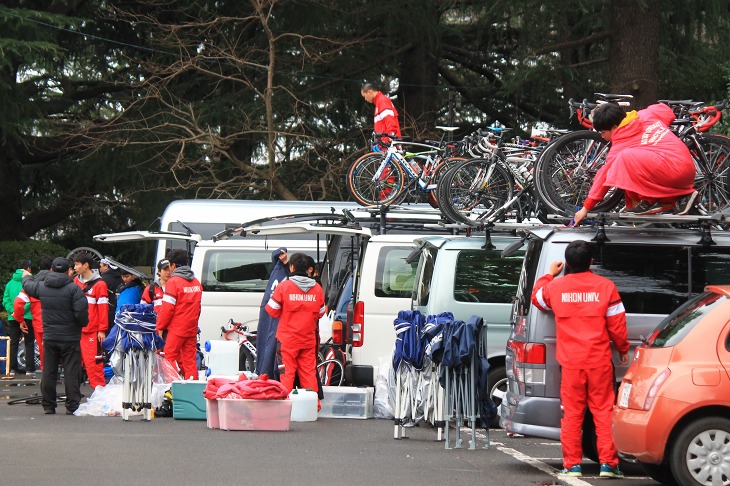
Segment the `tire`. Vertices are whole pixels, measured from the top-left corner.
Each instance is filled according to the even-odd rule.
[[[650,464],[640,463],[643,470],[649,477],[662,484],[672,486],[678,486],[678,484],[672,473],[669,464]]]
[[[538,161],[535,168],[536,188],[539,196],[547,207],[559,214],[570,216],[581,206],[588,194],[596,173],[605,162],[605,158],[608,151],[608,145],[598,132],[586,130],[570,133],[559,138],[547,148]],[[602,201],[596,205],[594,211],[609,211],[617,206],[623,196],[623,192],[612,188],[606,195]]]
[[[323,386],[341,386],[344,381],[344,365],[339,359],[329,359],[328,360],[324,360],[317,364],[316,369],[320,380]]]
[[[249,350],[244,347],[246,346],[239,346],[239,370],[244,371],[255,372],[255,359]]]
[[[385,154],[377,152],[372,152],[361,157],[352,164],[348,172],[347,181],[348,190],[358,204],[365,206],[372,206],[390,204],[398,201],[405,190],[405,177],[402,169],[394,160],[389,161],[378,181],[374,181],[373,178],[384,158]]]
[[[730,475],[730,418],[718,416],[711,416],[697,419],[683,426],[673,443],[669,445],[669,461],[673,475],[678,483],[684,485],[702,485],[727,484],[727,479]]]
[[[694,183],[695,188],[700,194],[698,206],[706,213],[711,214],[730,207],[730,138],[716,134],[703,134],[699,136],[700,146],[708,163],[709,167],[702,163],[697,163],[700,157],[697,153],[697,148],[691,149],[692,156],[695,160],[697,171]]]
[[[93,259],[98,262],[103,258],[102,254],[94,249],[89,247],[77,247],[69,252],[66,257],[68,259],[72,259],[80,253],[86,252],[91,254]]]
[[[487,385],[489,390],[490,396],[497,407],[497,410],[500,410],[500,405],[507,392],[508,386],[508,379],[505,366],[501,364],[501,366],[490,367],[490,368],[487,374]],[[500,416],[495,416],[490,423],[490,428],[498,428]]]
[[[463,223],[474,226],[480,225],[512,197],[514,186],[511,174],[499,161],[495,163],[493,159],[470,159],[456,165],[444,174],[443,178],[439,204],[445,217],[453,223]]]
[[[451,157],[443,160],[435,167],[429,183],[437,186],[433,189],[428,191],[428,202],[434,209],[440,209],[438,195],[439,187],[439,183],[448,170],[455,166],[459,163],[467,160],[466,158],[460,157]]]

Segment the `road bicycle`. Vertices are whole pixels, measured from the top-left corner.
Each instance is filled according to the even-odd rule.
[[[239,346],[239,370],[244,371],[254,372],[257,358],[256,343],[257,333],[249,331],[247,326],[239,322],[234,322],[233,318],[228,321],[227,326],[221,326],[221,335],[225,340],[232,341],[237,341]]]
[[[348,171],[347,180],[348,191],[358,203],[364,206],[374,206],[402,203],[406,198],[416,199],[425,194],[429,203],[434,207],[438,207],[437,197],[434,191],[444,170],[465,159],[458,157],[461,143],[444,141],[445,134],[457,129],[453,127],[436,127],[445,131],[440,141],[413,142],[393,139],[384,134],[373,133],[371,143],[374,147],[385,148],[384,152],[373,151],[355,160]]]
[[[560,138],[547,147],[535,166],[536,188],[546,207],[552,212],[570,217],[580,207],[587,196],[596,173],[605,162],[610,145],[594,130],[572,132]],[[698,209],[704,212],[713,212],[728,207],[730,203],[728,192],[728,155],[730,151],[730,139],[722,135],[705,133],[713,125],[719,121],[726,102],[708,106],[687,100],[676,101],[662,100],[673,108],[678,118],[670,125],[677,135],[690,149],[697,171],[695,187],[700,194]],[[611,211],[623,207],[623,191],[612,188],[595,208],[597,212]],[[586,127],[592,127],[589,116],[598,103],[569,101],[570,105],[577,115],[579,123]],[[622,104],[630,101],[630,95],[610,95],[597,93],[602,102],[616,102]]]
[[[510,130],[500,127],[487,127],[488,134],[484,136],[472,154],[480,156],[460,163],[448,170],[443,176],[439,191],[439,204],[445,217],[452,222],[477,226],[492,223],[504,217],[509,213],[519,221],[534,217],[547,223],[547,215],[534,189],[533,165],[543,148],[543,145],[503,142],[503,136]]]

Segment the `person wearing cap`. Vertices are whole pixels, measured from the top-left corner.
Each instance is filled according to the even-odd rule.
[[[82,359],[91,387],[106,386],[103,363],[97,361],[96,356],[100,354],[100,346],[108,329],[109,304],[107,284],[103,281],[98,271],[92,267],[94,261],[91,254],[83,252],[74,257],[74,269],[77,275],[74,281],[85,293],[88,303],[88,325],[83,329],[81,343]]]
[[[166,340],[164,350],[166,360],[179,367],[183,379],[198,380],[198,371],[196,359],[197,347],[198,322],[201,311],[202,286],[188,265],[188,255],[186,251],[181,249],[174,249],[169,252],[167,256],[172,273],[170,278],[166,283],[165,291],[157,318],[156,329],[160,336],[167,330]]]
[[[257,329],[257,335],[256,346],[257,350],[256,371],[257,374],[266,374],[271,377],[276,377],[274,370],[276,358],[276,335],[279,321],[278,317],[273,317],[267,312],[265,308],[277,286],[283,281],[287,279],[289,275],[287,248],[281,247],[272,252],[271,256],[271,260],[274,265],[268,280],[267,285],[260,307],[259,319]]]
[[[22,277],[24,272],[30,272],[31,264],[30,260],[22,259],[17,263],[17,269],[13,274],[9,282],[6,284],[3,296],[3,305],[8,315],[7,325],[7,332],[10,339],[10,358],[9,369],[11,373],[24,374],[27,372],[31,373],[35,373],[35,339],[33,331],[32,319],[33,319],[29,304],[24,307],[24,322],[18,321],[14,315],[14,301],[22,289]],[[26,365],[26,369],[20,369],[18,363],[18,350],[21,337],[23,337],[25,347]],[[21,328],[21,323],[27,325],[29,331],[24,334]]]
[[[170,277],[172,272],[169,260],[165,259],[158,260],[157,266],[158,282],[153,281],[146,287],[142,293],[141,300],[143,303],[153,304],[155,312],[159,312],[163,297],[166,284]]]
[[[72,415],[78,407],[81,399],[80,385],[81,365],[82,361],[80,342],[82,329],[88,325],[88,303],[83,291],[75,284],[69,275],[71,264],[66,258],[59,257],[53,260],[50,271],[43,280],[32,279],[29,272],[23,272],[22,289],[29,296],[40,300],[43,312],[44,328],[44,359],[43,373],[41,381],[42,405],[46,414],[54,414],[56,407],[56,387],[58,376],[58,368],[61,364],[64,369],[64,384],[66,396],[66,413]]]
[[[108,323],[113,326],[118,297],[117,289],[124,284],[118,266],[114,264],[112,260],[108,256],[101,259],[99,263],[99,270],[102,280],[107,284],[109,304],[108,309]]]

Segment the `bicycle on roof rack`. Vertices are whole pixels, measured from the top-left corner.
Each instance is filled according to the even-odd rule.
[[[444,136],[438,141],[413,142],[393,139],[386,134],[374,133],[371,138],[371,146],[385,148],[385,152],[374,151],[366,154],[357,159],[348,170],[347,181],[348,190],[357,202],[364,206],[370,206],[401,203],[408,198],[417,200],[419,195],[425,193],[429,203],[434,207],[438,207],[435,191],[440,178],[445,169],[464,159],[458,156],[461,150],[459,142],[444,141],[445,134],[457,128],[451,127],[436,127],[444,130]]]

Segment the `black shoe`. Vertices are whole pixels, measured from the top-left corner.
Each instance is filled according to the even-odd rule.
[[[67,408],[66,413],[66,415],[73,415],[75,411],[76,410],[68,410]]]
[[[55,409],[44,409],[44,414],[54,414],[56,413]]]
[[[625,213],[634,214],[642,213],[650,209],[651,205],[645,201],[641,200],[636,206],[630,208],[626,208],[621,212]]]
[[[680,198],[676,201],[675,215],[685,215],[689,213],[694,207],[698,201],[699,192],[693,190],[693,193],[684,196]]]

